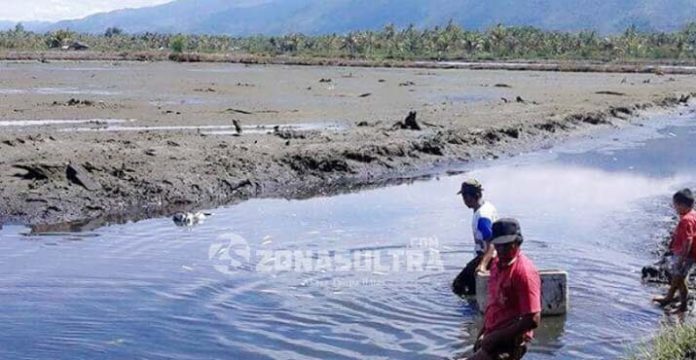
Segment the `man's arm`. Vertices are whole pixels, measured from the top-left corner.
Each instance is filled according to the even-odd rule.
[[[671,250],[675,240],[675,237],[676,236],[672,235],[668,245],[664,256],[667,256],[674,255]]]
[[[680,255],[680,265],[683,266],[686,262],[687,258],[690,256],[693,243],[694,237],[696,237],[696,227],[695,227],[691,225],[687,228],[687,241],[684,245],[682,249],[682,254],[678,254]]]
[[[484,254],[482,259],[479,265],[476,270],[477,274],[479,272],[486,272],[491,261],[493,259],[495,255],[495,251],[494,246],[488,242],[486,242],[486,246]]]
[[[693,236],[689,236],[687,242],[682,249],[682,254],[679,255],[679,263],[680,267],[683,267],[691,253],[691,249],[693,245]]]
[[[492,220],[484,217],[483,217],[478,220],[477,228],[483,236],[483,240],[485,245],[483,258],[476,269],[476,273],[488,271],[487,270],[490,262],[495,254],[495,250],[490,241],[492,237]]]
[[[490,333],[485,336],[481,342],[481,348],[490,353],[494,352],[503,343],[512,339],[515,339],[523,335],[527,332],[535,329],[539,327],[541,316],[540,312],[535,313],[526,314],[516,320],[506,327]]]

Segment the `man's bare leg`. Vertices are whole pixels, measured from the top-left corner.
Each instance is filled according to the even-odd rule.
[[[662,297],[655,297],[653,300],[663,307],[668,305],[674,301],[674,296],[677,290],[679,290],[681,286],[685,280],[682,276],[674,276],[670,288],[666,296]]]
[[[680,303],[675,312],[679,313],[688,311],[688,287],[686,283],[686,279],[684,277],[683,279],[679,285],[679,293]]]

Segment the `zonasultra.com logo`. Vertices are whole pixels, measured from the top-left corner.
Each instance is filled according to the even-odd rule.
[[[218,237],[214,243],[210,245],[208,255],[215,269],[222,274],[233,274],[241,271],[270,272],[361,272],[377,274],[383,274],[395,272],[443,272],[444,268],[437,238],[411,238],[402,246],[398,246],[352,249],[293,250],[281,249],[255,249],[242,237],[237,234],[227,233]]]

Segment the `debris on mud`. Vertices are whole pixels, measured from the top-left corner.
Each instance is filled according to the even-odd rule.
[[[565,119],[567,122],[576,124],[579,123],[585,123],[593,125],[604,124],[608,124],[607,115],[602,112],[588,112],[590,113],[577,114],[573,114],[566,117]]]
[[[63,50],[68,50],[81,51],[88,50],[89,46],[79,41],[72,41],[71,43],[62,47]]]
[[[73,98],[72,98],[67,101],[67,102],[63,103],[61,102],[55,101],[51,104],[54,106],[94,106],[96,102],[89,100],[81,100]]]
[[[194,212],[196,213],[187,212],[189,213],[178,213],[173,215],[172,219],[175,225],[182,227],[189,227],[203,223],[203,222],[207,217],[212,216],[212,213]]]
[[[626,107],[611,107],[609,111],[612,116],[616,118],[623,119],[627,119],[633,114],[632,110]]]
[[[66,173],[66,168],[65,164],[55,163],[32,163],[28,164],[15,164],[14,168],[20,169],[26,172],[14,175],[26,180],[64,180]]]
[[[422,130],[416,119],[417,115],[417,112],[411,110],[403,122],[399,121],[393,125],[392,129],[402,129],[419,131]]]
[[[296,139],[306,139],[310,135],[315,135],[319,132],[305,131],[299,131],[291,129],[283,129],[278,126],[274,126],[273,135],[280,138],[285,140]]]
[[[237,135],[241,135],[243,130],[241,124],[239,120],[233,119],[233,124],[235,128],[236,133]]]
[[[316,172],[323,173],[334,173],[332,172],[348,173],[352,172],[352,170],[344,158],[338,154],[332,153],[323,153],[319,154],[290,154],[283,160],[294,170],[300,174],[312,173]]]
[[[69,181],[76,184],[81,186],[90,191],[97,191],[102,189],[102,186],[91,177],[87,171],[80,164],[70,163],[66,169],[66,176]]]
[[[240,114],[249,115],[253,115],[253,112],[241,109],[229,108],[224,111],[226,112],[236,113]]]
[[[621,92],[611,91],[598,91],[594,93],[600,95],[606,95],[621,96],[625,96],[626,94]]]

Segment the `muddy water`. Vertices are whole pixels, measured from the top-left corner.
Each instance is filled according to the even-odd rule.
[[[176,228],[169,219],[156,219],[77,233],[32,235],[30,229],[9,225],[0,231],[0,304],[0,358],[66,359],[89,358],[207,359],[212,358],[261,359],[355,359],[370,358],[425,359],[460,358],[469,351],[480,322],[475,306],[450,294],[449,282],[472,256],[470,216],[455,193],[463,174],[352,194],[300,201],[256,200],[218,210],[202,224],[192,228]],[[652,120],[645,126],[603,133],[594,138],[568,143],[564,146],[466,169],[485,184],[487,198],[496,204],[501,214],[520,218],[526,238],[524,249],[540,268],[560,268],[569,271],[571,308],[565,318],[545,318],[527,359],[615,359],[656,329],[665,316],[648,301],[657,290],[640,284],[639,268],[653,259],[651,251],[670,225],[669,194],[680,186],[695,185],[696,157],[689,156],[696,128],[694,113]]]

